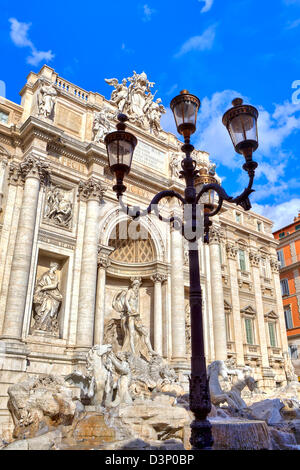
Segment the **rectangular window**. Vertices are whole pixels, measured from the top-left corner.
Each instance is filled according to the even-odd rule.
[[[281,290],[282,296],[290,295],[289,294],[289,287],[288,280],[286,279],[282,279],[280,282],[281,286]]]
[[[243,250],[239,250],[239,262],[240,270],[242,271],[246,271],[246,266],[245,251]]]
[[[288,330],[293,328],[293,324],[291,308],[290,306],[286,306],[284,309],[285,321],[287,330]]]
[[[267,278],[267,271],[266,260],[265,258],[261,258],[261,273],[264,278]]]
[[[229,314],[225,314],[225,319],[226,333],[226,337],[227,341],[230,341],[231,340],[230,323],[230,318]]]
[[[281,267],[284,267],[285,265],[284,259],[284,255],[283,250],[279,250],[278,252],[277,250],[277,255],[279,262],[280,260]]]
[[[277,347],[276,329],[276,326],[274,322],[268,322],[269,334],[270,341],[270,345],[273,347]]]
[[[295,226],[295,230],[300,230],[300,224],[299,224]]]
[[[260,233],[262,230],[262,223],[257,221],[257,229]]]
[[[298,359],[298,349],[297,345],[291,345],[287,346],[289,347],[289,353],[291,358],[294,359]]]
[[[279,232],[279,237],[280,239],[285,237],[285,232],[281,232],[280,234]]]
[[[254,343],[253,325],[253,320],[249,318],[245,318],[245,322],[246,338],[247,344],[253,345]]]
[[[10,116],[6,113],[2,111],[0,111],[0,122],[6,124],[8,123],[8,116]]]
[[[237,212],[236,213],[236,222],[239,223],[241,222],[241,214]]]

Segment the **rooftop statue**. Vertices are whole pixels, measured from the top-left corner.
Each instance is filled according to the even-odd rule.
[[[110,102],[118,107],[118,110],[123,113],[127,114],[131,122],[146,130],[148,130],[157,136],[159,136],[161,129],[160,122],[161,114],[165,113],[165,109],[161,103],[159,97],[155,102],[154,99],[156,92],[153,95],[151,91],[155,83],[148,80],[145,72],[138,74],[134,71],[132,77],[124,78],[120,84],[116,78],[106,79],[105,80],[108,84],[114,87],[111,97]],[[127,86],[127,81],[130,84]]]

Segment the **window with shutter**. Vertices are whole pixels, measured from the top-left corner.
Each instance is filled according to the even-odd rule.
[[[272,347],[276,347],[277,345],[276,333],[275,326],[276,326],[274,322],[268,322],[269,334],[270,340],[270,344]]]
[[[292,329],[293,327],[292,313],[291,310],[290,306],[288,306],[284,308],[284,312],[285,318],[286,328],[288,329]]]
[[[246,271],[246,266],[245,251],[243,250],[239,250],[239,260],[240,270],[242,271]]]
[[[245,322],[246,338],[247,344],[253,345],[254,343],[253,325],[253,323],[252,319],[249,318],[245,318]]]
[[[283,279],[280,281],[281,287],[282,296],[289,295],[289,286],[288,281],[287,279]]]

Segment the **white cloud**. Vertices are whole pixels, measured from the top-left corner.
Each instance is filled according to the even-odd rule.
[[[201,14],[202,13],[208,12],[211,8],[213,4],[213,1],[215,0],[197,0],[201,3],[204,3],[204,5],[201,10]]]
[[[152,19],[152,15],[157,11],[155,9],[151,9],[148,4],[144,4],[143,7],[143,21],[149,21]]]
[[[202,35],[190,37],[186,42],[184,42],[179,51],[173,56],[177,58],[191,51],[199,51],[210,50],[212,47],[214,42],[216,31],[216,25],[213,25],[205,30]]]
[[[293,21],[289,21],[287,25],[287,29],[293,29],[297,28],[300,24],[300,18],[298,19]]]
[[[286,164],[287,154],[282,150],[282,146],[286,138],[290,136],[293,132],[300,128],[300,105],[296,105],[289,102],[284,102],[283,104],[275,105],[274,113],[271,113],[261,107],[258,107],[259,111],[258,125],[259,141],[259,148],[258,155],[263,155],[264,161],[259,171],[265,174],[269,181],[274,181],[276,174],[280,177]],[[232,168],[240,166],[242,157],[235,155],[232,144],[226,129],[222,123],[222,118],[223,114],[231,105],[232,99],[242,94],[232,90],[223,90],[225,91],[215,93],[211,98],[205,97],[202,102],[198,120],[198,126],[196,146],[210,153],[213,160],[221,163],[228,167]],[[249,100],[244,98],[246,103]],[[276,167],[276,171],[272,170]]]
[[[10,36],[14,44],[18,47],[29,47],[31,50],[31,55],[28,56],[26,60],[29,64],[36,66],[42,61],[51,61],[55,57],[51,50],[47,51],[40,51],[36,49],[36,48],[28,36],[28,31],[31,26],[31,23],[26,23],[20,22],[14,18],[10,18],[9,21],[11,23]]]
[[[273,232],[293,222],[295,216],[297,216],[300,209],[300,198],[294,198],[290,200],[276,205],[263,205],[255,203],[253,205],[252,210],[272,220],[274,223]]]

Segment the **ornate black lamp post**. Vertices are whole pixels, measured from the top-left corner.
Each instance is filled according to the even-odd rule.
[[[183,213],[190,213],[192,217],[185,218],[180,225],[183,235],[189,242],[189,264],[191,328],[191,346],[192,350],[191,361],[190,392],[189,396],[190,406],[195,418],[191,425],[191,437],[190,441],[194,449],[211,449],[213,442],[210,422],[206,419],[211,409],[204,348],[202,308],[202,296],[200,282],[199,259],[197,242],[201,235],[197,227],[197,205],[204,193],[217,192],[219,200],[216,207],[212,204],[204,204],[204,242],[209,243],[209,227],[212,223],[209,219],[220,211],[224,200],[237,204],[247,210],[252,207],[248,197],[253,191],[252,187],[257,163],[252,160],[252,153],[258,148],[257,122],[258,111],[250,105],[243,105],[243,101],[239,97],[233,101],[233,107],[226,112],[223,117],[223,123],[227,128],[236,151],[244,156],[246,161],[242,167],[249,174],[249,184],[242,194],[234,198],[228,195],[222,187],[216,182],[210,182],[203,184],[197,195],[195,185],[201,176],[196,168],[196,161],[190,156],[194,148],[190,143],[190,137],[196,130],[197,113],[201,103],[198,98],[184,89],[180,94],[173,99],[170,105],[174,115],[178,132],[184,137],[184,144],[181,149],[186,154],[181,163],[181,178],[185,179],[186,185],[184,197],[180,194],[172,190],[166,190],[159,193],[152,200],[148,208],[142,211],[126,206],[122,201],[122,196],[126,189],[123,183],[124,176],[129,173],[134,150],[137,143],[135,136],[125,130],[125,122],[128,118],[123,114],[119,114],[118,118],[117,131],[109,134],[105,137],[110,169],[115,174],[117,182],[113,188],[116,193],[123,211],[134,219],[148,214],[153,210],[160,219],[174,224],[179,221],[173,217],[166,219],[161,216],[158,209],[158,204],[164,197],[175,197],[181,201],[185,209],[188,205],[191,210]],[[185,229],[187,225],[194,235],[187,237]]]

